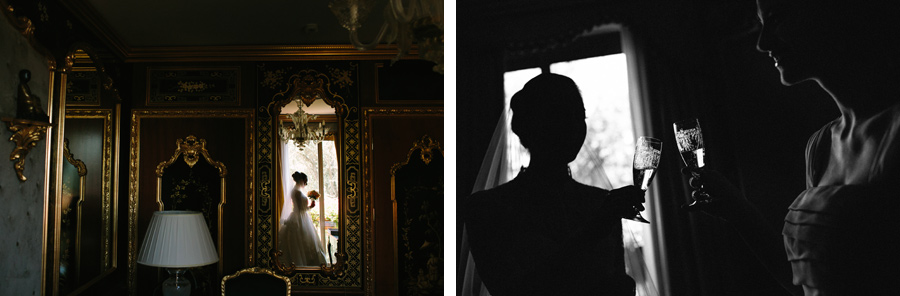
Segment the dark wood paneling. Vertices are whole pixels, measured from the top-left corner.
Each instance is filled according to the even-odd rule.
[[[223,226],[224,251],[223,258],[223,274],[232,274],[246,265],[245,259],[248,228],[245,214],[247,194],[246,185],[246,163],[248,134],[246,118],[142,118],[140,124],[140,138],[139,142],[140,156],[139,165],[138,240],[142,241],[152,213],[158,209],[156,202],[157,178],[155,171],[158,164],[169,159],[174,153],[177,139],[183,139],[190,134],[206,140],[206,147],[212,159],[224,163],[228,172],[226,176],[226,203],[224,207]],[[158,273],[157,269],[138,265],[138,295],[150,295],[153,289],[167,275]],[[210,288],[214,295],[219,286],[214,286]],[[217,275],[213,282],[217,284],[221,275]]]
[[[370,198],[374,212],[374,223],[373,227],[374,247],[373,269],[375,295],[398,295],[397,278],[395,267],[396,262],[393,237],[393,206],[391,200],[391,179],[390,170],[393,165],[405,161],[410,148],[426,134],[436,141],[443,143],[443,114],[380,114],[376,113],[369,116],[367,120],[370,143],[368,147],[374,147],[367,158],[370,170],[368,175],[371,183]]]
[[[442,104],[444,99],[443,75],[437,73],[432,70],[435,64],[431,62],[422,60],[401,60],[394,63],[387,62],[377,63],[375,79],[376,89],[376,104],[405,104],[409,105],[422,104],[426,105],[433,104]]]

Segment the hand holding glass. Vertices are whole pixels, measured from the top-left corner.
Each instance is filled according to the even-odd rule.
[[[640,137],[637,142],[635,149],[633,164],[633,179],[634,185],[645,191],[649,188],[650,183],[654,177],[659,164],[661,153],[662,143],[659,139],[648,137]],[[630,219],[641,222],[650,223],[646,219],[642,217],[639,210],[635,207],[635,217]]]
[[[673,123],[676,141],[679,151],[684,162],[689,168],[696,169],[703,168],[705,164],[704,159],[704,144],[701,129],[697,119],[689,119],[691,120],[680,121]],[[702,184],[694,197],[695,201],[689,205],[692,207],[700,203],[708,203],[710,200],[708,195],[702,191]]]

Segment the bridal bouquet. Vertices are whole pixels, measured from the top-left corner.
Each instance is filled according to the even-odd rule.
[[[320,195],[317,191],[313,190],[311,191],[309,191],[307,195],[310,198],[308,199],[317,200]]]

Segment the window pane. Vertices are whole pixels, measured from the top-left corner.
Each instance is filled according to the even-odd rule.
[[[337,241],[339,225],[339,212],[340,214],[338,186],[339,182],[337,151],[333,141],[322,141],[323,175],[326,181],[324,185],[324,192],[321,199],[322,203],[322,209],[324,209],[324,224],[325,228],[323,241],[325,250],[328,251],[328,245],[331,244],[331,256],[334,257],[337,252]]]
[[[610,185],[602,184],[602,180],[597,180],[595,165],[601,165],[613,189],[632,184],[631,170],[634,139],[628,92],[627,70],[625,54],[613,54],[565,62],[555,63],[550,66],[551,72],[569,77],[577,84],[584,100],[587,119],[587,136],[583,147],[575,161],[569,165],[578,181],[595,186],[605,187]]]
[[[503,183],[508,181],[516,176],[522,167],[527,167],[530,157],[527,150],[522,146],[518,137],[510,131],[507,132],[506,153],[506,165],[504,175],[504,179],[499,182]],[[507,130],[511,125],[512,112],[509,108],[511,99],[514,94],[523,88],[526,83],[531,79],[541,74],[541,70],[537,68],[526,69],[508,72],[504,73],[504,83],[506,122]]]

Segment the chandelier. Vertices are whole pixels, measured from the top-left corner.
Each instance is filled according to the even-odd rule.
[[[311,125],[308,121],[316,119],[317,115],[312,115],[304,112],[302,108],[298,108],[296,112],[288,115],[291,120],[292,124],[283,123],[281,129],[281,136],[284,141],[293,140],[298,149],[302,151],[308,143],[314,145],[324,140],[326,134],[325,129],[324,122],[320,122],[318,126]]]
[[[329,0],[329,7],[342,26],[349,30],[351,44],[359,50],[367,50],[372,49],[386,37],[388,43],[396,42],[399,51],[393,62],[407,55],[414,40],[416,41],[420,58],[436,63],[433,70],[438,73],[443,74],[443,56],[444,48],[443,29],[443,0],[410,0],[408,6],[404,6],[404,0],[390,0],[384,11],[385,20],[373,42],[366,44],[359,41],[358,30],[374,6],[376,0]]]

